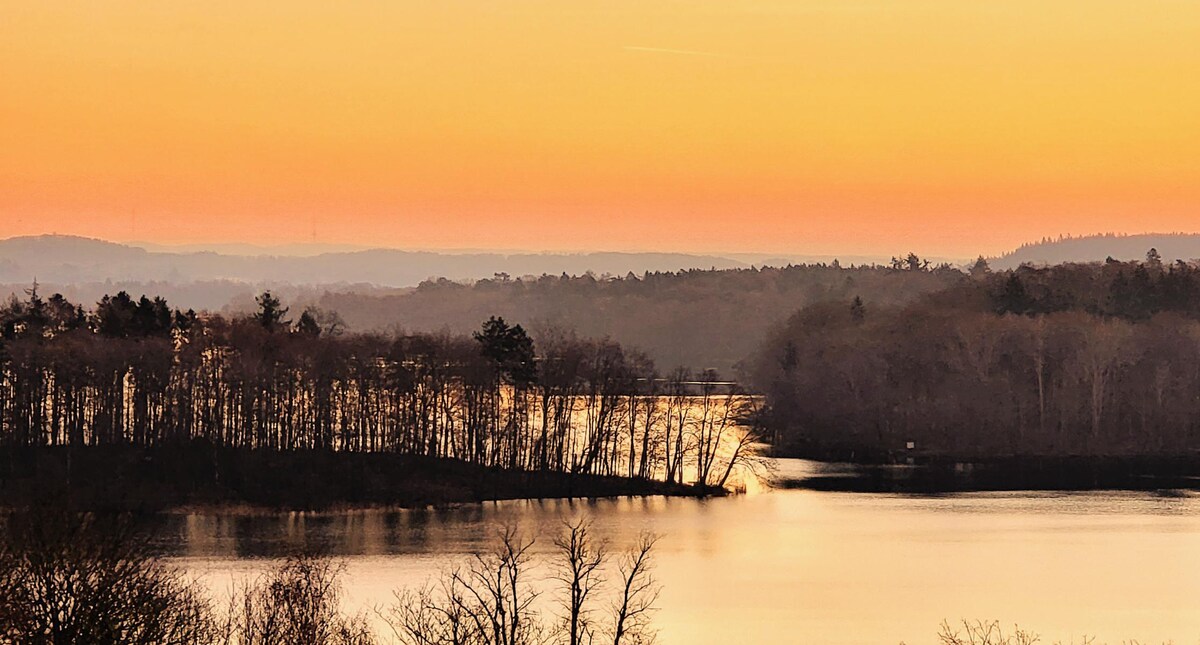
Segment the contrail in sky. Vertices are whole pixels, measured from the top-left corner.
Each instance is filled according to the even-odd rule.
[[[714,57],[725,57],[725,55],[716,53],[688,50],[635,46],[626,46],[622,48],[631,51],[635,51],[695,56]]]

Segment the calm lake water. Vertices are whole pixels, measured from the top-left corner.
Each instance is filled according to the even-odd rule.
[[[993,618],[1035,630],[1048,642],[1098,635],[1097,642],[1200,643],[1200,497],[1117,492],[1057,493],[971,493],[938,497],[775,490],[715,500],[646,498],[591,501],[500,502],[444,510],[261,515],[171,515],[164,549],[218,590],[260,571],[271,559],[299,546],[321,547],[346,560],[348,604],[357,607],[389,602],[392,588],[420,584],[469,553],[486,547],[497,526],[512,521],[528,532],[541,532],[536,549],[546,553],[563,517],[587,514],[598,533],[616,547],[631,544],[643,530],[660,534],[656,573],[663,587],[656,621],[663,644],[798,643],[933,643],[942,619]],[[779,463],[780,476],[798,476],[810,467],[805,462],[786,460]]]

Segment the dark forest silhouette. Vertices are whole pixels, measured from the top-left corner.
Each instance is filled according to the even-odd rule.
[[[829,302],[802,310],[772,336],[754,360],[754,380],[770,398],[770,420],[782,451],[884,459],[905,454],[930,454],[976,457],[1003,455],[1184,455],[1200,449],[1200,369],[1200,266],[1182,262],[1165,264],[1153,249],[1144,261],[1073,264],[992,273],[982,261],[952,286],[906,306],[888,306],[868,300]]]
[[[143,449],[200,446],[266,451],[308,450],[417,456],[510,470],[609,476],[723,487],[738,464],[749,460],[754,435],[740,429],[752,414],[754,400],[717,381],[716,375],[679,369],[661,377],[647,356],[606,340],[585,340],[566,334],[543,337],[538,348],[522,327],[492,316],[473,337],[444,334],[346,335],[336,314],[308,308],[293,321],[291,311],[269,292],[261,295],[254,315],[232,318],[172,310],[163,298],[132,298],[123,292],[103,299],[91,313],[57,295],[44,300],[35,287],[0,310],[0,443],[9,448],[50,447],[80,448],[127,447]]]

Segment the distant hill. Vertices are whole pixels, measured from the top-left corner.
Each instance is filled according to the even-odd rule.
[[[480,322],[495,314],[524,325],[539,339],[565,332],[588,337],[609,337],[625,346],[646,351],[662,370],[684,365],[695,369],[712,368],[725,375],[734,375],[736,365],[758,347],[772,327],[788,319],[798,308],[825,301],[847,308],[857,295],[868,309],[904,303],[962,280],[964,275],[955,270],[908,271],[879,267],[841,268],[813,265],[787,267],[662,273],[600,281],[587,276],[568,278],[550,276],[535,280],[482,280],[470,286],[437,280],[397,294],[365,294],[342,291],[325,293],[311,303],[339,313],[353,331],[445,331],[464,334],[479,328]]]
[[[618,253],[614,252],[558,254],[447,253],[377,249],[294,255],[220,253],[209,251],[176,252],[153,250],[87,238],[66,236],[35,236],[0,240],[0,283],[19,284],[31,282],[35,277],[43,283],[66,285],[89,283],[154,281],[175,284],[215,281],[309,285],[366,284],[382,287],[412,287],[427,279],[474,280],[502,273],[512,276],[573,274],[622,275],[632,272],[743,268],[746,263],[718,256],[665,253]]]
[[[58,292],[89,307],[106,293],[163,295],[172,306],[230,312],[252,311],[255,293],[268,287],[297,313],[312,305],[339,313],[352,331],[396,330],[465,333],[477,329],[488,316],[499,315],[525,325],[540,339],[571,332],[587,337],[608,337],[649,354],[664,371],[680,365],[697,369],[714,368],[727,375],[758,346],[769,330],[807,304],[832,301],[846,307],[857,295],[871,308],[901,304],[964,279],[957,270],[905,271],[882,266],[835,267],[825,264],[777,268],[749,267],[738,261],[716,256],[638,253],[540,254],[448,254],[379,250],[327,253],[310,256],[252,256],[206,252],[166,253],[84,238],[44,237],[0,240],[0,288],[19,294],[36,276],[45,294]]]
[[[1070,262],[1100,262],[1109,257],[1124,261],[1144,259],[1148,250],[1152,248],[1157,249],[1164,262],[1200,259],[1200,234],[1150,234],[1116,235],[1112,234],[1042,240],[1036,243],[1026,244],[1011,252],[988,261],[993,269],[1010,269],[1026,263],[1037,265],[1049,265]]]

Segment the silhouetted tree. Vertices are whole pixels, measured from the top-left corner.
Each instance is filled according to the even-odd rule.
[[[301,315],[296,324],[296,332],[302,335],[310,337],[316,337],[320,335],[322,330],[312,311],[306,309]]]
[[[536,368],[533,342],[520,325],[509,326],[504,319],[492,316],[484,324],[481,331],[474,334],[474,338],[480,345],[480,353],[493,363],[498,372],[507,382],[515,384],[530,384],[536,380]]]
[[[287,326],[288,322],[285,318],[290,308],[283,307],[279,298],[272,295],[271,291],[265,291],[255,299],[259,308],[255,315],[255,319],[265,329],[272,332],[283,326]]]
[[[865,317],[866,313],[866,309],[861,297],[856,295],[850,307],[851,318],[857,322],[861,322]]]
[[[1156,248],[1150,248],[1146,255],[1145,264],[1153,270],[1161,270],[1163,267],[1162,257]]]
[[[659,538],[645,532],[639,538],[637,545],[623,556],[618,566],[618,580],[621,585],[620,593],[613,607],[612,628],[611,632],[613,645],[625,643],[652,643],[656,634],[650,619],[659,595],[660,588],[653,575],[652,552]]]
[[[901,258],[893,257],[891,263],[893,269],[910,271],[915,272],[923,272],[928,270],[930,263],[929,261],[921,258],[914,253],[910,252],[905,256]]]
[[[999,313],[1025,314],[1030,312],[1034,305],[1019,275],[1013,273],[1008,276],[1003,285],[1003,289],[997,299]]]
[[[589,598],[595,594],[596,588],[603,582],[600,570],[607,556],[606,547],[595,542],[591,534],[590,524],[583,519],[566,523],[565,532],[554,540],[559,556],[556,578],[565,588],[563,603],[566,636],[568,645],[578,645],[593,642],[596,628],[592,625]]]
[[[983,256],[979,256],[970,268],[969,275],[974,279],[982,279],[992,272],[988,262]]]
[[[135,317],[137,310],[137,305],[125,291],[121,291],[115,296],[105,296],[97,306],[94,316],[97,333],[114,338],[123,338],[129,336],[133,331]]]

